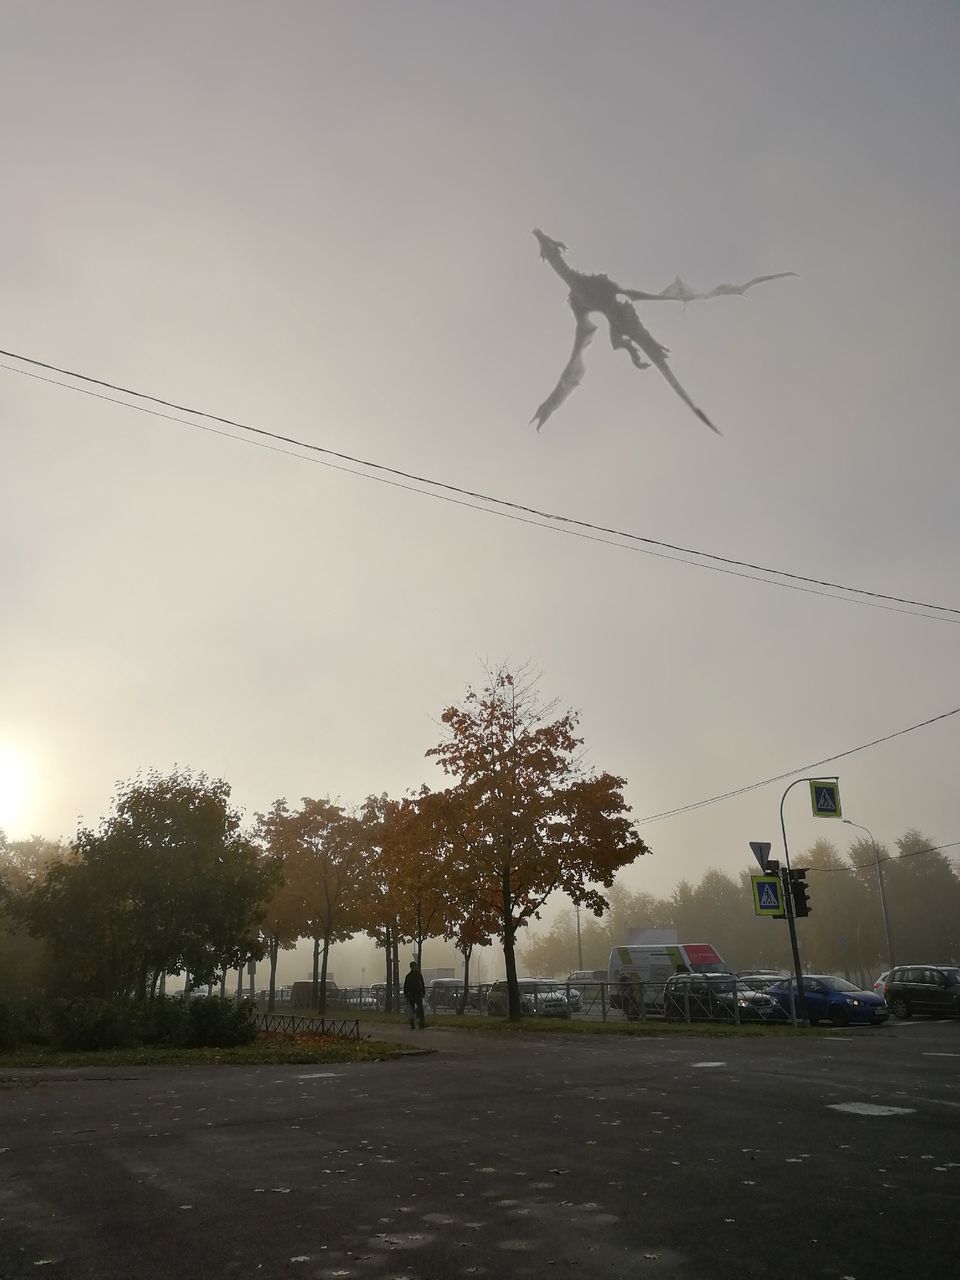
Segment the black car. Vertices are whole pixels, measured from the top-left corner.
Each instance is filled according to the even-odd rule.
[[[773,998],[732,974],[709,974],[679,973],[669,978],[664,986],[663,1005],[665,1017],[689,1020],[753,1021],[782,1020],[783,1016],[780,1005]]]
[[[909,1018],[913,1013],[946,1016],[960,1016],[960,967],[939,965],[901,965],[889,970],[884,985],[884,997],[891,1012],[899,1019]]]

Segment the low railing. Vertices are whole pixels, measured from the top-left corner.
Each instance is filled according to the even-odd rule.
[[[342,1019],[305,1015],[257,1013],[254,1020],[259,1031],[297,1035],[302,1034],[311,1034],[358,1040],[361,1039],[358,1020]]]
[[[524,980],[521,987],[521,1005],[524,1016],[569,1018],[602,1021],[719,1021],[733,1023],[784,1021],[790,1013],[768,997],[744,999],[745,987],[738,986],[736,994],[714,990],[705,992],[661,982],[581,982],[542,979],[535,982]],[[356,988],[327,993],[327,1008],[331,1014],[346,1013],[361,1020],[372,1014],[384,1013],[383,988]],[[508,1016],[504,982],[470,984],[465,1011],[466,1015]],[[461,990],[445,985],[431,994],[429,987],[425,999],[426,1016],[444,1020],[455,1018],[459,1011]],[[283,1013],[268,1015],[276,1024],[295,1023],[299,1026],[357,1026],[357,1022],[347,1023],[334,1016],[321,1017],[305,1010],[303,1016]],[[276,1004],[289,1002],[290,991],[277,989]],[[400,1019],[407,1017],[402,995],[398,1007],[391,1011]]]

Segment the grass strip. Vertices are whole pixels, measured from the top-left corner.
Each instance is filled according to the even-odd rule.
[[[5,1069],[138,1066],[303,1065],[384,1061],[410,1055],[409,1046],[372,1040],[351,1040],[332,1037],[302,1035],[285,1037],[261,1037],[251,1044],[226,1048],[202,1048],[190,1049],[158,1046],[90,1051],[54,1051],[38,1047],[0,1054],[0,1073]]]

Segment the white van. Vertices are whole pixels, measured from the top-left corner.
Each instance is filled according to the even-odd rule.
[[[642,989],[643,1008],[655,1008],[661,1006],[663,985],[675,972],[727,973],[728,967],[712,945],[704,943],[668,944],[656,944],[619,946],[611,950],[608,967],[609,1001],[612,1008],[623,1008],[623,992],[628,989],[636,1010]]]

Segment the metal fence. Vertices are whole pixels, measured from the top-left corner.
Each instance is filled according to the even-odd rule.
[[[257,1013],[254,1018],[258,1030],[270,1033],[279,1033],[291,1035],[311,1034],[358,1040],[361,1038],[358,1020],[287,1014],[265,1013]]]
[[[521,1010],[524,1017],[550,1017],[603,1021],[681,1021],[689,1023],[708,1021],[732,1023],[787,1022],[791,1013],[772,997],[733,978],[718,975],[711,979],[684,973],[665,983],[575,982],[545,979],[520,979]],[[386,1011],[383,987],[343,989],[327,995],[327,1014],[350,1013],[359,1018]],[[502,981],[469,986],[464,1013],[474,1016],[506,1017],[508,1012],[506,982]],[[427,991],[424,1002],[426,1013],[437,1018],[455,1017],[459,1012],[463,986],[444,985]],[[291,1001],[290,989],[277,989],[276,1000],[281,1007]],[[405,1011],[402,997],[394,1012],[402,1015]]]

